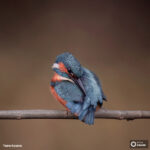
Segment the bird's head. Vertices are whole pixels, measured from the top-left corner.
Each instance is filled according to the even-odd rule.
[[[80,79],[83,74],[83,69],[81,65],[77,59],[70,53],[68,52],[66,52],[62,54],[57,56],[56,59],[56,60],[52,67],[53,70],[62,77],[63,80],[67,80],[73,82],[79,86],[82,91],[84,91],[83,85]]]

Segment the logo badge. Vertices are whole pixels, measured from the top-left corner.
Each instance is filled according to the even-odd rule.
[[[130,143],[130,148],[148,148],[148,140],[131,140]]]

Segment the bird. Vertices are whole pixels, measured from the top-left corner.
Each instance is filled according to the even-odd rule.
[[[104,99],[106,101],[108,100],[107,99],[102,89],[102,87],[100,81],[97,76],[93,72],[82,66],[78,60],[69,52],[64,52],[56,57],[56,59],[53,65],[52,66],[53,72],[54,70],[54,75],[51,80],[50,85],[50,90],[52,94],[65,108],[68,112],[70,112],[75,115],[79,117],[77,118],[86,124],[91,125],[93,125],[94,124],[95,112],[102,107]]]

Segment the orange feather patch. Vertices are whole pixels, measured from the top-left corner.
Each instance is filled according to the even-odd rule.
[[[65,66],[61,61],[60,63],[58,63],[60,71],[63,72],[67,73],[68,75],[68,72]]]
[[[62,81],[61,78],[61,76],[56,73],[55,73],[51,81],[53,82],[57,82]]]

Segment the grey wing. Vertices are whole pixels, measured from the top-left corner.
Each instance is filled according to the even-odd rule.
[[[102,89],[101,83],[100,82],[98,78],[95,73],[92,72],[93,75],[97,82],[97,83],[100,87],[102,95],[103,100],[107,101],[107,99]]]
[[[73,83],[66,81],[62,81],[64,82],[59,82],[55,85],[55,89],[58,95],[62,98],[67,101],[74,102],[72,101],[77,102],[82,102],[84,97],[83,93],[82,93],[78,87]]]

